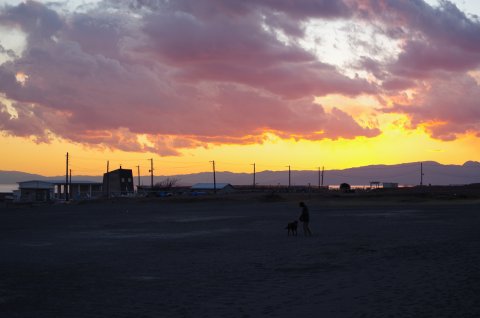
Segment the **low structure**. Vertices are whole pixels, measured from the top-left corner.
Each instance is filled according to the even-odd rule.
[[[103,179],[103,194],[108,196],[113,195],[113,196],[133,194],[134,192],[133,175],[131,169],[124,169],[120,168],[104,174]]]
[[[54,195],[54,184],[50,182],[35,180],[30,181],[18,182],[19,186],[19,200],[25,202],[47,202],[53,199]]]
[[[215,183],[217,184],[211,183],[196,183],[198,184],[194,184],[191,188],[192,191],[197,191],[212,192],[216,190],[217,192],[224,193],[228,193],[233,192],[236,190],[235,189],[231,184],[227,183]]]
[[[381,181],[380,183],[380,181],[370,181],[370,188],[372,189],[376,189],[380,188]]]
[[[398,188],[398,183],[388,182],[383,182],[383,188],[390,188],[388,189],[394,188]]]
[[[339,187],[339,190],[347,193],[348,192],[352,191],[351,188],[350,184],[346,183],[341,183]]]
[[[54,185],[54,194],[55,198],[60,199],[65,199],[65,189],[68,188],[69,190],[69,198],[73,200],[94,198],[102,196],[103,192],[103,185],[101,182],[87,181],[73,181],[68,183],[69,187],[66,188],[65,181],[56,181],[52,182]]]

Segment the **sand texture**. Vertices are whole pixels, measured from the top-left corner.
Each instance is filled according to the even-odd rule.
[[[329,317],[480,317],[480,202],[454,203],[450,202],[378,204],[361,203],[345,205],[317,200],[306,201],[310,208],[313,237],[304,238],[300,225],[298,237],[287,237],[286,224],[298,217],[300,210],[296,201],[263,202],[259,201],[239,202],[218,201],[176,202],[154,200],[145,202],[127,201],[0,209],[0,317]]]

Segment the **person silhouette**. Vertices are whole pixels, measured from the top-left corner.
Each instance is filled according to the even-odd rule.
[[[305,236],[310,236],[313,234],[312,233],[309,227],[309,220],[310,220],[309,216],[309,212],[308,208],[304,202],[300,202],[299,205],[302,209],[299,219],[303,224],[303,231]]]

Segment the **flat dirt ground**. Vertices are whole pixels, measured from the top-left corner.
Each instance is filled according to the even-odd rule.
[[[80,204],[0,208],[0,317],[322,317],[480,317],[480,201],[380,202],[350,202],[346,204],[340,199],[328,201],[313,199],[306,201],[310,209],[313,237],[304,237],[300,227],[298,237],[287,237],[286,223],[298,218],[300,209],[296,200],[266,202],[266,200],[201,200],[190,202],[166,200],[99,202]]]

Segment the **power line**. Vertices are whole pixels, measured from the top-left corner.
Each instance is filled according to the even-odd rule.
[[[349,179],[358,178],[388,178],[392,179],[403,178],[414,176],[418,176],[418,163],[414,163],[401,166],[395,167],[393,173],[383,173],[393,168],[387,165],[375,165],[363,167],[369,169],[358,174],[362,170],[354,168],[339,170],[327,171],[333,177]],[[65,197],[70,199],[69,174],[70,170],[75,170],[77,176],[81,173],[92,174],[103,174],[102,168],[91,168],[87,162],[106,160],[98,157],[88,157],[73,155],[67,153],[66,164],[66,182]],[[453,178],[460,178],[475,177],[475,174],[460,174],[453,172],[445,171],[444,167],[438,167],[435,165],[430,165],[429,162],[420,162],[420,184],[423,185],[425,175],[436,175],[449,176]],[[205,167],[205,162],[182,160],[164,160],[160,159],[159,162],[167,164],[175,164],[167,167],[172,170],[176,170],[175,174],[182,174],[181,169],[192,170],[192,168],[198,168]],[[150,170],[151,184],[153,187],[153,158],[147,159],[134,159],[118,158],[114,160],[108,160],[107,164],[113,164],[125,162],[130,162],[146,160],[150,160]],[[253,188],[256,184],[257,163],[250,164],[232,161],[222,161],[221,164],[225,166],[253,166]],[[285,166],[269,164],[265,164],[266,170],[262,171],[285,171],[285,169],[276,170],[275,168],[283,168],[288,167],[289,186],[293,185],[291,184],[291,165]],[[325,171],[323,167],[316,167],[313,169],[306,170],[305,172],[318,170],[318,185],[323,187]],[[216,172],[217,168],[214,161],[210,161]],[[246,167],[243,173],[249,173]],[[171,171],[165,175],[172,175]],[[184,173],[192,173],[190,170]],[[138,170],[139,166],[135,165]],[[214,171],[214,179],[216,178]],[[139,170],[138,175],[140,176]]]

